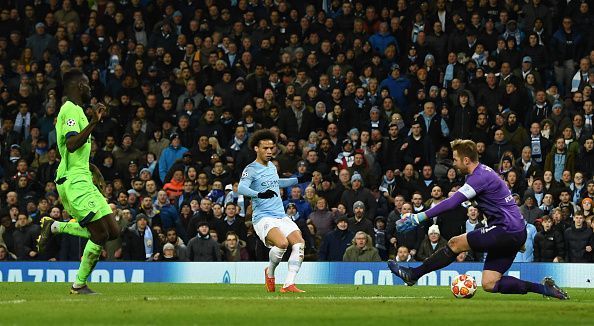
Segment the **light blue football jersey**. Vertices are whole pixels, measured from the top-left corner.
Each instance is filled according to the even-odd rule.
[[[286,216],[282,200],[280,196],[280,187],[287,187],[297,183],[297,178],[279,179],[276,167],[272,162],[268,162],[267,167],[255,161],[245,167],[241,176],[238,188],[238,192],[242,195],[252,197],[252,204],[253,210],[252,221],[255,225],[261,219],[265,217],[278,218],[283,218]],[[266,199],[257,198],[258,193],[266,191],[270,189],[277,193],[277,196]]]

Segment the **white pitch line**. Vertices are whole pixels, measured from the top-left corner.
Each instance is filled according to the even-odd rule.
[[[258,300],[266,301],[273,300],[355,300],[369,300],[373,301],[382,300],[400,300],[423,299],[442,299],[445,297],[439,296],[423,296],[419,297],[411,296],[325,296],[317,297],[313,296],[309,297],[301,296],[294,296],[290,295],[284,296],[252,297],[222,296],[207,297],[195,296],[174,296],[152,297],[140,297],[118,298],[112,298],[107,295],[103,297],[92,296],[100,300],[92,300],[95,301],[126,302],[137,301],[183,301],[199,299],[202,300],[247,300],[251,301]],[[66,298],[62,299],[51,300],[54,302],[88,302],[88,299],[78,298]],[[0,301],[0,304],[21,304],[28,301],[23,299],[19,299],[17,300],[12,300]]]
[[[27,301],[23,299],[14,299],[16,300],[12,300],[0,301],[0,305],[5,304],[17,304],[24,303]]]

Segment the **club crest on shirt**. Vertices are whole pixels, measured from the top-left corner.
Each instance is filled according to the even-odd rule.
[[[73,119],[68,119],[66,122],[67,125],[71,127],[75,125],[76,123],[77,122]]]

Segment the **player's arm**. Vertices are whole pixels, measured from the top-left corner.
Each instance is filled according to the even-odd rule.
[[[240,181],[238,185],[238,193],[245,196],[252,197],[257,197],[258,193],[258,192],[250,188],[253,180],[253,173],[250,173],[250,172],[247,167],[243,172],[241,176]]]
[[[105,105],[98,103],[91,111],[93,115],[92,119],[86,127],[79,132],[75,130],[70,129],[65,135],[66,139],[66,145],[67,149],[70,153],[74,152],[85,144],[91,133],[105,112]],[[70,121],[71,119],[67,120]]]
[[[96,185],[99,190],[103,193],[104,193],[105,188],[106,184],[103,176],[98,167],[91,163],[89,163],[89,168],[91,172],[93,181],[93,184]]]
[[[240,181],[238,185],[238,190],[239,194],[253,198],[255,197],[263,199],[271,198],[279,195],[271,189],[267,189],[266,191],[262,192],[258,192],[250,188],[253,181],[254,171],[249,171],[247,167],[242,174]]]
[[[451,210],[455,208],[464,202],[473,198],[476,194],[475,190],[468,184],[464,184],[461,188],[456,191],[452,196],[444,200],[428,210],[424,212],[427,218],[431,218],[439,215],[447,211]]]
[[[279,178],[279,187],[281,188],[285,188],[290,187],[299,183],[298,178]]]
[[[422,222],[428,219],[439,215],[455,208],[464,202],[471,199],[476,196],[476,192],[473,187],[466,183],[450,197],[439,203],[435,206],[424,212],[413,214],[405,214],[402,219],[396,222],[396,227],[399,232],[407,232],[414,229]]]

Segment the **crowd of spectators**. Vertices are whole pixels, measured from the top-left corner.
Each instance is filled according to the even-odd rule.
[[[80,260],[85,240],[67,235],[54,235],[47,251],[41,256],[35,248],[41,216],[68,221],[57,194],[53,177],[60,160],[56,147],[55,119],[62,103],[62,74],[76,68],[88,75],[94,102],[103,102],[109,109],[92,134],[91,162],[98,166],[106,181],[105,195],[123,232],[119,239],[108,242],[102,255],[104,260],[165,261],[223,261],[268,260],[266,249],[253,232],[250,199],[237,193],[237,183],[244,167],[255,158],[246,141],[255,130],[268,127],[279,139],[274,159],[280,176],[308,180],[281,192],[287,213],[299,226],[306,240],[306,260],[337,261],[424,260],[453,236],[485,226],[485,215],[470,203],[432,219],[414,231],[402,235],[394,229],[401,213],[425,211],[454,192],[465,182],[453,167],[449,141],[460,137],[476,141],[482,163],[494,168],[508,185],[528,225],[529,239],[516,261],[592,262],[594,178],[593,97],[594,75],[594,39],[591,1],[527,0],[350,0],[94,0],[4,0],[0,6],[0,260]],[[461,253],[458,261],[482,261],[483,253]]]

